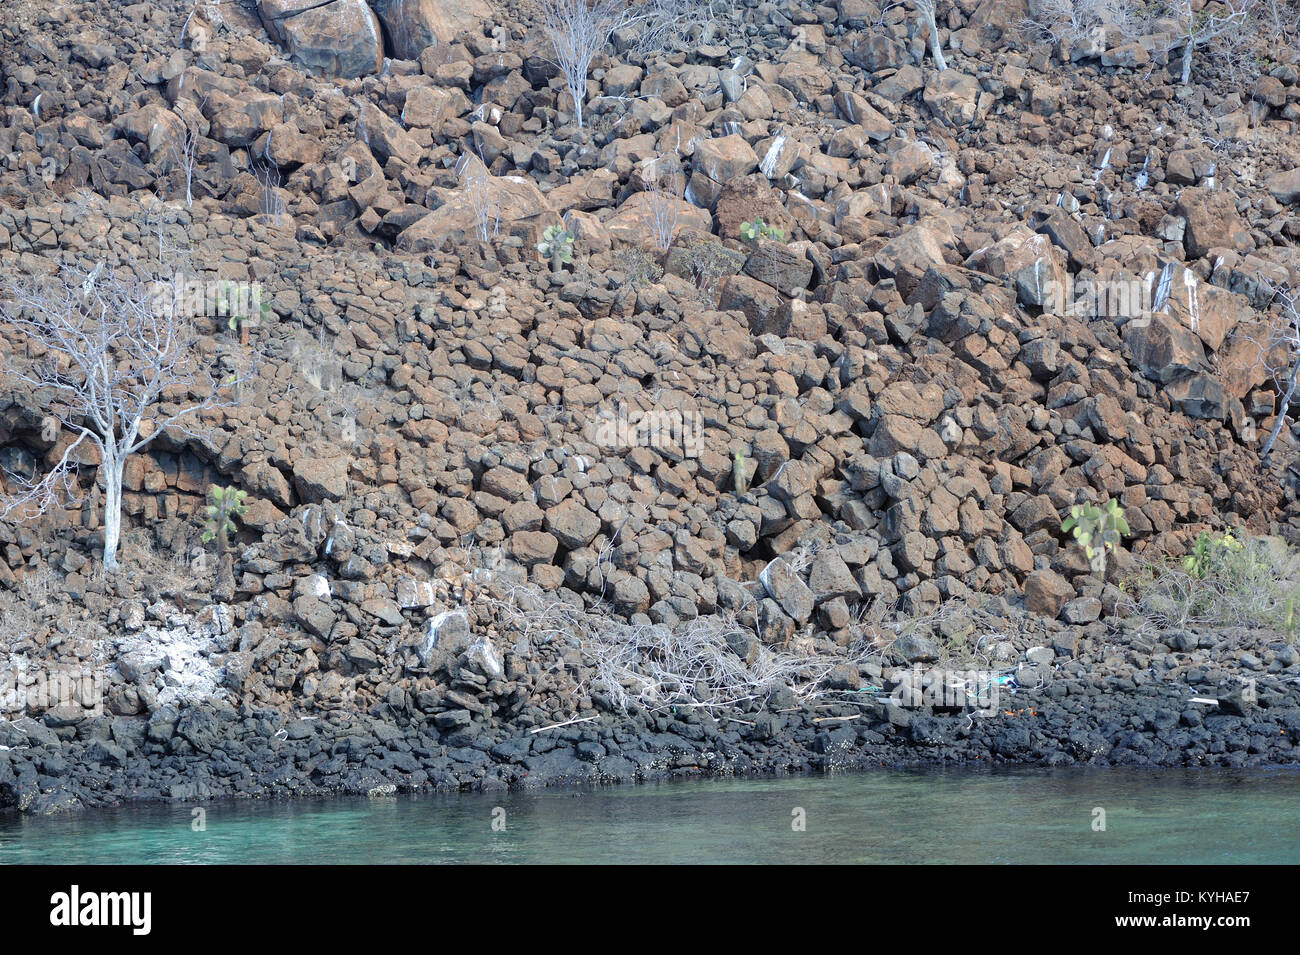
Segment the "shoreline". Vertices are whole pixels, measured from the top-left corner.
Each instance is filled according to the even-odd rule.
[[[58,727],[27,718],[0,725],[0,800],[0,814],[45,815],[137,803],[206,804],[218,800],[534,790],[663,781],[678,778],[775,778],[843,771],[952,767],[1017,767],[1278,768],[1300,764],[1300,684],[1287,677],[1264,687],[1254,703],[1224,698],[1222,708],[1187,702],[1206,688],[1185,682],[1145,683],[1128,692],[1093,690],[1082,676],[1058,673],[1040,690],[1019,689],[997,715],[980,718],[972,710],[833,702],[782,713],[765,709],[713,718],[699,711],[613,716],[532,733],[523,726],[467,721],[468,711],[420,715],[400,721],[390,712],[299,715],[236,709],[220,703],[160,707],[147,717],[97,717]]]

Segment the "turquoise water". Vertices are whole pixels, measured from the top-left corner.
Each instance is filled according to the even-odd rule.
[[[1300,772],[1292,769],[1239,771],[1071,769],[996,771],[881,771],[823,777],[691,782],[528,793],[209,804],[199,832],[192,807],[136,807],[45,818],[0,816],[0,863],[588,863],[1300,863]],[[1094,830],[1097,808],[1105,809],[1105,831]]]

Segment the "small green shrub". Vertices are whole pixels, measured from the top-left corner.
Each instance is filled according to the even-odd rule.
[[[236,520],[244,515],[248,508],[246,491],[230,487],[224,488],[214,485],[208,491],[208,503],[204,509],[204,526],[202,537],[203,543],[217,542],[218,552],[224,554],[228,548],[230,534],[237,529]]]
[[[1071,507],[1069,516],[1061,525],[1062,533],[1070,533],[1083,549],[1094,572],[1104,574],[1107,553],[1117,551],[1123,537],[1129,534],[1130,530],[1117,501],[1109,499],[1101,507],[1091,504],[1082,504]]]
[[[1205,530],[1198,535],[1191,552],[1183,560],[1183,567],[1191,576],[1199,580],[1210,574],[1218,574],[1229,569],[1234,560],[1241,555],[1246,548],[1229,530],[1218,536]]]
[[[543,233],[542,240],[536,246],[537,251],[545,258],[549,259],[552,271],[560,271],[563,264],[572,261],[572,252],[574,240],[574,236],[563,224],[556,224],[548,227]]]
[[[770,225],[764,222],[761,217],[757,217],[753,220],[741,223],[740,228],[741,238],[750,243],[756,242],[759,238],[771,239],[777,241],[785,241],[784,231],[778,227]]]

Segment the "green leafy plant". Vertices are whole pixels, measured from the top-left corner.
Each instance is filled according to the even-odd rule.
[[[766,224],[761,217],[756,217],[753,221],[743,222],[740,226],[741,238],[748,242],[753,243],[761,238],[785,241],[784,231],[778,227]]]
[[[1199,580],[1222,571],[1233,555],[1242,553],[1245,549],[1244,544],[1229,530],[1219,536],[1207,531],[1201,532],[1194,543],[1191,552],[1183,558],[1183,567],[1193,577]]]
[[[239,330],[241,344],[247,344],[249,326],[254,323],[251,316],[243,314],[239,308],[232,309],[230,301],[242,301],[238,297],[238,284],[228,280],[219,280],[217,285],[216,308],[218,316],[227,316],[227,328],[232,332]],[[256,320],[265,322],[271,311],[269,302],[261,301],[260,294],[255,293],[251,302],[257,306]]]
[[[543,233],[542,240],[536,246],[537,251],[544,257],[549,259],[552,272],[562,271],[563,264],[571,261],[574,236],[563,224],[556,224],[548,227]]]
[[[1062,532],[1071,533],[1086,555],[1094,572],[1105,575],[1107,553],[1117,551],[1123,537],[1131,533],[1119,503],[1109,498],[1101,507],[1091,504],[1082,504],[1071,507],[1069,516],[1061,525]]]
[[[733,460],[733,479],[735,490],[737,496],[742,496],[747,492],[748,488],[745,456],[743,450],[737,450],[734,455]]]
[[[223,488],[214,484],[208,491],[208,503],[204,509],[204,528],[201,539],[205,544],[216,540],[218,552],[224,555],[229,545],[229,535],[237,529],[236,519],[242,518],[248,508],[246,491],[230,487]]]

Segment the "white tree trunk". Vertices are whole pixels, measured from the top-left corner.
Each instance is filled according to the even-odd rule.
[[[924,14],[929,30],[930,49],[937,68],[941,72],[947,70],[946,61],[941,49],[935,16],[933,10],[925,10]]]
[[[104,565],[107,570],[115,570],[117,566],[116,553],[120,539],[122,494],[124,462],[117,454],[116,449],[103,451],[101,468],[105,482],[105,501],[104,524],[105,535],[104,552]]]
[[[584,120],[583,111],[583,100],[586,92],[584,79],[580,84],[570,86],[570,91],[574,104],[574,111],[576,124],[578,129],[582,129]]]
[[[1261,458],[1267,460],[1286,420],[1290,405],[1300,381],[1300,356],[1298,356],[1293,364],[1286,389],[1282,396],[1281,405],[1269,434],[1261,450]]]
[[[1181,84],[1185,85],[1190,82],[1193,54],[1195,46],[1194,42],[1190,39],[1188,39],[1184,48],[1182,59]]]

